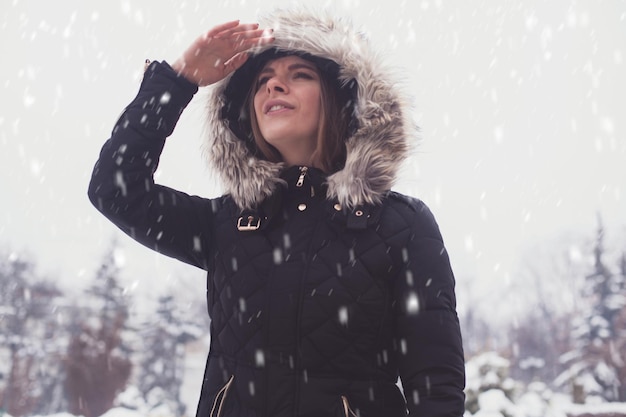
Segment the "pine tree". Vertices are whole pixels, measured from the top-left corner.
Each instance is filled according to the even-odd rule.
[[[593,271],[585,277],[585,284],[581,293],[582,310],[574,325],[574,350],[563,356],[563,360],[569,364],[567,371],[558,379],[562,382],[570,380],[587,395],[596,395],[608,401],[622,401],[626,400],[621,382],[626,371],[624,351],[617,348],[626,344],[626,334],[624,330],[624,323],[626,315],[625,278],[623,265],[619,273],[613,273],[606,263],[606,251],[604,247],[604,228],[600,220],[593,250]]]
[[[622,382],[618,389],[618,400],[626,403],[626,302],[623,301],[626,296],[626,252],[623,252],[620,260],[619,277],[616,282],[618,288],[616,294],[622,294],[622,306],[618,313],[614,316],[614,325],[617,332],[614,344],[611,346],[617,368],[618,380]],[[619,299],[619,295],[616,297]]]
[[[180,389],[183,381],[185,346],[189,342],[198,339],[202,333],[201,323],[190,316],[188,310],[183,309],[171,294],[159,297],[158,307],[154,318],[146,323],[142,332],[143,348],[144,355],[141,361],[138,382],[138,388],[151,408],[166,407],[175,415],[182,416],[185,411],[185,407],[180,398]]]
[[[10,359],[7,368],[7,374],[3,376],[4,388],[0,394],[0,409],[6,410],[12,414],[32,411],[33,406],[28,394],[28,371],[23,369],[27,366],[27,362],[21,358],[20,354],[29,343],[27,333],[27,321],[30,309],[29,307],[30,291],[28,287],[28,277],[32,275],[33,265],[13,255],[2,263],[0,273],[0,305],[1,309],[0,322],[0,335],[1,345],[7,349],[6,355]]]
[[[53,282],[47,281],[35,282],[31,287],[31,291],[35,316],[31,332],[38,339],[37,343],[38,347],[35,351],[36,363],[34,369],[33,380],[37,382],[39,395],[35,413],[45,415],[57,413],[67,410],[67,401],[63,390],[64,370],[62,364],[62,360],[67,350],[69,340],[64,315],[63,295]]]
[[[14,415],[20,415],[44,412],[59,412],[66,406],[62,393],[53,388],[58,385],[62,370],[59,364],[59,358],[65,348],[61,325],[54,313],[54,300],[63,294],[53,283],[43,281],[36,275],[34,262],[14,254],[0,259],[0,349],[5,351],[0,355],[7,358],[0,376],[0,410],[4,409]]]
[[[129,312],[129,299],[119,282],[120,268],[115,258],[116,248],[115,242],[106,254],[93,282],[85,293],[85,299],[77,306],[72,325],[72,335],[67,353],[66,366],[67,377],[65,386],[70,402],[70,412],[87,417],[97,417],[112,407],[116,395],[124,389],[130,376],[132,367],[130,358],[131,350],[127,339]]]

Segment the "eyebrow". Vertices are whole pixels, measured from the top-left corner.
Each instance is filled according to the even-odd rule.
[[[317,69],[312,64],[304,63],[295,63],[290,65],[289,65],[287,69],[291,71],[302,68],[310,70],[316,73],[317,73]],[[261,75],[267,73],[273,73],[276,71],[271,67],[265,67],[260,71],[258,75]]]

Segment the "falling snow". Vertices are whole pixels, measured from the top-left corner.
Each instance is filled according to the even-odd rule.
[[[420,306],[419,300],[417,294],[411,292],[407,298],[406,305],[406,309],[409,314],[416,314],[419,312]]]
[[[327,3],[351,16],[384,49],[386,61],[405,69],[406,91],[414,97],[415,120],[421,127],[422,141],[417,155],[398,182],[397,190],[423,199],[435,213],[455,270],[461,322],[469,311],[493,323],[520,323],[521,311],[537,307],[537,294],[548,294],[550,302],[563,309],[581,302],[568,291],[579,284],[570,279],[594,263],[588,241],[600,213],[606,225],[609,246],[622,249],[626,190],[624,119],[626,88],[624,73],[626,6],[620,2],[506,4],[477,6],[471,2],[399,1],[388,8],[367,0],[346,0]],[[214,23],[240,17],[252,20],[255,9],[265,10],[284,1],[255,1],[181,2],[170,8],[154,8],[150,2],[124,0],[106,5],[76,4],[74,9],[32,9],[23,1],[8,2],[0,27],[2,57],[11,64],[0,67],[4,105],[0,121],[0,161],[3,209],[0,219],[0,244],[11,252],[22,247],[35,254],[39,268],[71,289],[80,285],[96,266],[103,246],[118,232],[98,218],[86,201],[85,187],[98,151],[119,112],[139,86],[145,58],[173,61],[192,37]],[[625,412],[624,406],[607,404],[572,405],[570,399],[541,384],[525,386],[526,393],[512,402],[505,389],[479,390],[494,382],[515,383],[496,375],[508,366],[493,355],[480,363],[468,362],[468,388],[476,389],[477,417],[508,415],[558,417],[596,412]],[[216,196],[222,191],[205,169],[199,146],[204,102],[200,96],[193,101],[165,149],[157,179],[185,192]],[[200,272],[151,255],[123,240],[124,249],[115,253],[114,265],[129,269],[124,291],[146,297],[136,303],[146,304],[158,289],[173,285],[174,276],[189,275],[195,279],[184,289],[190,297],[204,297],[204,277]],[[188,410],[195,408],[205,358],[204,352],[188,359]],[[280,265],[296,242],[284,234],[281,248],[273,250],[272,261]],[[350,264],[329,265],[329,273],[345,278],[356,260],[354,251],[347,253]],[[108,411],[104,417],[134,417],[147,414],[120,407]],[[421,308],[417,294],[412,293],[404,300],[407,313],[416,314]],[[339,307],[336,318],[342,326],[349,326],[349,308]],[[6,351],[0,343],[0,375],[8,375]],[[121,172],[113,180],[122,194],[129,192]],[[423,281],[409,271],[402,277],[409,286]],[[527,370],[540,369],[542,359],[523,362]],[[265,366],[265,352],[254,352],[256,366]],[[239,311],[255,317],[242,298],[238,303]],[[155,99],[163,106],[171,102],[170,91]],[[203,251],[199,235],[190,243],[195,251]],[[237,271],[240,264],[234,256],[225,267]],[[398,349],[405,355],[409,341],[400,339]],[[569,278],[562,287],[552,287],[561,275]],[[419,404],[419,392],[413,391],[406,398]],[[608,303],[619,307],[625,300],[614,296]],[[406,248],[399,256],[407,264],[411,258]],[[596,316],[588,324],[605,325]],[[533,273],[551,280],[532,280]],[[248,388],[252,396],[257,392],[252,382]],[[126,157],[120,148],[118,162]],[[490,370],[481,375],[479,366]]]
[[[159,103],[163,105],[168,104],[171,98],[171,94],[169,92],[165,92],[160,98]]]
[[[339,323],[345,326],[349,325],[348,324],[348,308],[344,306],[338,310],[338,315]]]

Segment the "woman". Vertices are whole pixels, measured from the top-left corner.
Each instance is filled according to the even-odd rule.
[[[98,209],[125,232],[148,247],[208,271],[207,300],[211,323],[211,343],[197,416],[313,416],[462,416],[464,407],[464,365],[460,332],[455,309],[454,278],[437,224],[424,202],[390,191],[400,163],[407,157],[413,132],[402,96],[364,38],[344,22],[299,11],[280,11],[266,21],[273,32],[237,22],[222,24],[198,39],[172,66],[154,61],[148,66],[138,95],[126,109],[103,148],[89,187],[89,198]],[[167,136],[171,134],[179,116],[199,87],[213,84],[208,109],[208,152],[212,166],[220,173],[228,193],[215,200],[192,196],[155,184],[152,177]]]

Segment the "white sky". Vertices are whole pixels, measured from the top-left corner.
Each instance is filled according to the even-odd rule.
[[[390,63],[403,69],[423,136],[417,155],[404,172],[397,190],[425,199],[439,221],[458,279],[479,289],[516,279],[518,255],[526,248],[565,233],[593,234],[599,211],[612,236],[626,236],[626,1],[388,1],[349,0],[332,2],[338,14],[350,16],[387,55]],[[171,1],[167,7],[150,0],[97,2],[61,0],[54,2],[3,0],[0,9],[0,97],[0,249],[31,252],[41,271],[67,285],[81,287],[92,276],[113,235],[119,237],[127,268],[127,284],[139,292],[153,295],[167,286],[180,287],[179,276],[198,276],[197,287],[185,280],[191,291],[203,291],[202,273],[144,249],[116,231],[87,201],[86,190],[92,166],[118,115],[137,92],[145,58],[173,61],[198,34],[225,20],[254,21],[256,14],[290,2],[253,0]],[[215,197],[220,191],[201,158],[200,149],[204,92],[196,95],[167,145],[158,174],[159,182],[195,194]],[[311,5],[324,5],[324,0],[299,2]]]

